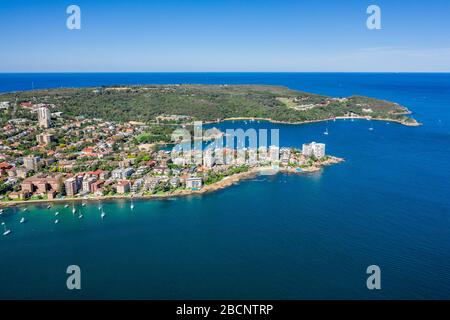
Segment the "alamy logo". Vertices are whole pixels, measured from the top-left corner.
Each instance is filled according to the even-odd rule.
[[[67,28],[70,30],[80,30],[81,28],[81,10],[79,6],[75,5],[71,5],[66,9],[66,13],[70,15],[67,19],[66,24]]]
[[[370,5],[367,9],[367,14],[371,15],[367,18],[366,24],[368,29],[371,30],[380,30],[381,28],[381,10],[379,6],[377,5]]]
[[[370,275],[367,280],[366,283],[367,287],[370,291],[375,289],[380,290],[381,288],[381,270],[379,266],[375,265],[370,265],[372,266],[367,267],[366,273]]]
[[[279,129],[270,129],[270,145],[269,142],[269,134],[267,129],[261,129],[257,130],[252,128],[245,130],[241,128],[233,129],[228,129],[222,134],[218,134],[215,128],[203,131],[202,122],[194,122],[193,133],[193,137],[189,130],[185,129],[178,129],[173,132],[171,138],[176,143],[171,152],[172,162],[186,165],[191,164],[200,165],[206,162],[213,162],[217,164],[243,164],[247,163],[254,164],[259,160],[267,159],[270,160],[278,160],[280,151],[279,142]]]
[[[81,290],[81,270],[79,266],[77,265],[71,265],[67,267],[66,273],[70,275],[67,279],[66,284],[67,288],[70,290]]]

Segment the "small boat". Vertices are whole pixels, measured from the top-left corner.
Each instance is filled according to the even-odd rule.
[[[0,209],[0,214],[1,216],[4,212],[3,209]]]
[[[47,209],[50,209],[51,207],[51,205],[49,205],[48,204]]]
[[[61,213],[57,212],[56,211],[55,216],[57,216]]]
[[[104,218],[106,215],[107,214],[103,211],[102,210],[101,217],[103,220]]]
[[[371,127],[370,126],[369,131],[373,131],[374,129],[375,128]]]
[[[328,129],[326,129],[326,132],[325,130],[324,135],[329,135]]]
[[[72,213],[75,214],[76,212],[76,210],[73,204],[72,209]]]
[[[133,210],[134,210],[135,204],[134,206],[134,202],[133,199],[134,195],[135,194],[131,195],[131,200],[130,209]]]
[[[69,206],[67,203],[64,207],[64,208],[68,208]]]
[[[28,209],[29,208],[24,208],[23,211],[27,211]]]
[[[59,222],[59,220],[57,219],[53,222],[56,224],[60,223]]]
[[[6,225],[3,221],[1,225],[5,228],[4,229],[3,236],[9,235],[11,232],[12,231],[6,228]]]
[[[84,218],[83,217],[83,215],[81,214],[77,217],[80,219]]]
[[[21,225],[22,224],[26,222],[26,220],[23,216],[20,220]]]
[[[86,203],[82,203],[82,207],[85,207],[86,205]]]
[[[100,204],[98,207],[99,212],[102,208],[102,206]]]

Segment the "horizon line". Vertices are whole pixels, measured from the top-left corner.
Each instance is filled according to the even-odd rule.
[[[190,73],[203,74],[226,73],[256,73],[283,73],[288,74],[301,73],[305,74],[322,73],[324,74],[329,73],[336,73],[359,74],[368,73],[379,74],[383,73],[384,74],[449,74],[450,71],[8,71],[6,72],[0,71],[0,74],[123,74],[127,73],[140,74],[150,74],[173,73],[171,74],[180,73]]]

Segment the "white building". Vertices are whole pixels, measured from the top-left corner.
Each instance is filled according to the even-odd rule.
[[[238,148],[236,152],[236,156],[235,161],[234,163],[237,165],[244,165],[246,162],[246,149],[244,148]]]
[[[36,136],[37,141],[40,145],[49,144],[54,140],[54,135],[52,134],[47,133],[43,133]]]
[[[289,162],[291,151],[289,148],[281,148],[280,153],[280,160],[282,164],[287,165]]]
[[[275,162],[279,161],[279,152],[280,150],[278,146],[273,146],[273,145],[269,147],[269,157],[270,161]]]
[[[49,128],[51,125],[51,114],[50,110],[46,107],[42,107],[37,110],[38,116],[38,122],[39,126],[45,128]]]
[[[234,155],[235,153],[233,149],[226,148],[225,150],[224,148],[224,164],[228,165],[229,164],[233,164],[234,160]]]
[[[188,162],[184,157],[175,157],[177,158],[173,158],[172,161],[175,165],[181,166],[185,166]]]
[[[135,171],[131,168],[127,168],[121,169],[119,168],[112,171],[112,178],[116,180],[124,180],[131,176],[133,173]]]
[[[211,168],[214,166],[215,162],[215,158],[214,158],[212,150],[207,150],[204,152],[203,159],[203,166],[207,168]]]
[[[78,193],[79,189],[78,188],[76,179],[73,177],[68,179],[64,182],[66,194],[67,196],[71,197]]]
[[[250,148],[248,151],[248,163],[251,167],[252,166],[256,165],[258,160],[257,155],[257,149],[253,148]]]
[[[310,156],[314,156],[319,159],[323,158],[325,155],[325,145],[326,144],[313,142],[309,144],[303,144],[302,150],[302,154],[305,156],[309,157]]]
[[[177,188],[180,184],[180,179],[178,177],[174,177],[169,180],[169,184],[174,188]]]
[[[264,146],[260,146],[258,149],[258,157],[259,161],[263,162],[267,160],[268,156],[267,148]]]
[[[91,190],[91,185],[97,181],[98,180],[94,177],[91,177],[83,179],[82,186],[82,190],[85,192],[90,192]]]
[[[142,187],[144,183],[144,179],[140,178],[142,179],[137,179],[133,185],[132,184],[131,191],[134,193],[138,192]]]
[[[193,189],[200,189],[202,186],[202,178],[198,177],[191,177],[186,179],[186,188]]]
[[[34,170],[35,172],[38,168],[40,160],[40,158],[32,155],[31,155],[23,158],[24,167],[29,170]]]

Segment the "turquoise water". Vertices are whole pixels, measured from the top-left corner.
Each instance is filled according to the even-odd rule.
[[[29,206],[26,224],[18,223],[24,212],[8,208],[0,220],[6,222],[13,234],[0,238],[0,298],[149,298],[153,299],[230,298],[276,299],[329,298],[377,299],[396,298],[450,298],[450,169],[450,74],[224,74],[92,74],[0,75],[0,91],[27,89],[25,83],[35,82],[34,87],[79,86],[118,83],[263,83],[285,85],[295,89],[336,96],[359,94],[396,101],[407,106],[424,126],[406,127],[393,123],[361,121],[339,121],[298,126],[263,123],[225,122],[220,128],[279,128],[281,145],[296,146],[314,140],[327,143],[328,153],[345,158],[346,162],[309,175],[281,175],[255,178],[208,195],[153,201],[135,201],[135,210],[131,210],[128,201],[104,202],[103,206],[107,215],[103,221],[95,202],[82,209],[85,218],[79,219],[64,207]],[[74,292],[65,289],[66,266],[78,264],[82,271],[82,290]],[[366,267],[372,264],[380,265],[382,273],[382,290],[374,292],[366,289]],[[60,211],[59,224],[53,224],[55,211]],[[327,127],[331,135],[322,135]]]

